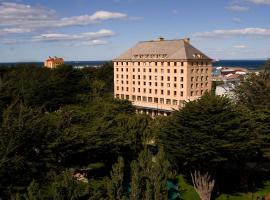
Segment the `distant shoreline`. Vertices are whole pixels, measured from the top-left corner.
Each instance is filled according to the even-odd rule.
[[[220,61],[213,62],[213,67],[220,67],[218,66],[225,67],[242,67],[252,71],[255,70],[259,70],[263,64],[265,64],[267,60],[218,60]],[[108,60],[104,60],[106,61],[65,61],[65,64],[75,66],[73,67],[84,66],[91,67],[95,66],[99,66],[107,62],[111,62]],[[38,66],[43,66],[43,62],[3,62],[5,63],[0,63],[0,65],[13,66],[19,64],[34,64]]]

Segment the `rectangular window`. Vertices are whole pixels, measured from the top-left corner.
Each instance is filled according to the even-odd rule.
[[[140,72],[140,68],[138,68],[138,72]]]
[[[143,72],[146,72],[146,70],[147,69],[143,68]]]
[[[126,72],[128,72],[128,68],[126,68]]]
[[[159,72],[158,71],[156,67],[155,69],[155,73]]]
[[[149,93],[151,94],[152,93],[152,89],[149,89]]]
[[[176,82],[177,81],[177,77],[174,77],[174,81]]]
[[[170,90],[167,90],[167,95],[170,95]]]
[[[174,84],[174,88],[177,88],[177,84],[175,82]]]
[[[177,69],[174,69],[174,73],[177,73]]]
[[[165,94],[164,93],[162,89],[161,91],[161,95]]]
[[[160,103],[163,104],[164,104],[164,98],[160,98]]]
[[[133,72],[135,72],[135,68],[133,68]]]
[[[126,95],[126,99],[129,100],[129,95]]]
[[[138,81],[138,85],[140,85],[140,81]]]
[[[162,77],[161,75],[161,81],[165,80],[164,79],[163,75]]]
[[[138,88],[138,92],[140,93],[140,88]]]
[[[146,85],[146,82],[143,82],[143,85]]]
[[[155,89],[155,93],[156,95],[158,90],[156,89]]]
[[[181,76],[180,81],[183,82],[184,80],[183,76],[182,78]]]
[[[122,73],[123,72],[123,68],[121,68]]]
[[[183,91],[181,91],[180,94],[181,97],[183,97]]]
[[[118,72],[118,68],[116,68],[117,73]]]
[[[181,66],[184,66],[184,62],[181,62]]]
[[[135,92],[135,88],[133,86],[133,92]]]
[[[149,82],[149,86],[152,86],[152,82]]]
[[[140,79],[140,75],[138,75],[138,79]]]
[[[170,83],[167,83],[167,87],[170,87]]]
[[[174,90],[174,96],[178,95],[177,94],[176,90],[175,92]]]
[[[193,96],[193,93],[195,92],[191,91],[190,96]]]
[[[152,76],[149,76],[149,80],[152,80]]]
[[[137,96],[137,101],[141,101],[141,96]]]
[[[177,105],[177,100],[173,100],[173,105]]]
[[[174,66],[177,66],[177,62],[174,62]]]
[[[152,102],[152,97],[148,97],[148,102]]]
[[[184,69],[181,69],[181,74],[185,73],[184,72]]]
[[[146,93],[146,88],[143,88],[143,93]]]
[[[146,102],[147,101],[147,97],[143,96],[143,101]]]
[[[167,76],[167,81],[170,81],[170,76]]]
[[[136,100],[136,96],[134,95],[132,95],[132,100],[135,101]]]
[[[158,103],[158,98],[154,98],[154,103]]]
[[[151,68],[149,68],[149,72],[151,73]]]
[[[167,73],[170,73],[170,69],[167,69]]]
[[[169,105],[171,104],[171,99],[166,99],[166,104]]]
[[[155,82],[155,86],[158,86],[158,84],[159,83]]]
[[[146,80],[146,76],[144,74],[143,79]]]

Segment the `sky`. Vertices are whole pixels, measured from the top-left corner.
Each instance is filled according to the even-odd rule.
[[[51,56],[57,56],[69,61],[85,61],[110,60],[116,57],[140,41],[151,40],[161,37],[168,39],[179,39],[189,37],[192,45],[199,49],[213,59],[265,59],[270,57],[270,0],[38,0],[0,0],[0,62],[29,62],[42,61]]]

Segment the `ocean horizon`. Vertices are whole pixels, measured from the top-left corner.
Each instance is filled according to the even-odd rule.
[[[266,62],[268,60],[221,60],[213,62],[213,67],[220,67],[218,66],[225,67],[241,67],[246,68],[250,70],[257,70],[261,68]],[[65,64],[74,66],[75,67],[94,67],[99,66],[107,62],[110,62],[110,60],[106,60],[102,61],[65,61]],[[0,61],[0,66],[12,66],[20,64],[33,64],[39,66],[43,66],[43,62],[7,62],[1,63]]]

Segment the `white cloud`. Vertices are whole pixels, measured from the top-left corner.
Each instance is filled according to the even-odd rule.
[[[234,45],[233,48],[239,49],[243,49],[247,47],[244,45]]]
[[[43,34],[36,36],[35,35],[32,39],[33,42],[54,42],[65,41],[91,43],[95,44],[100,43],[101,40],[99,39],[114,36],[115,34],[113,31],[105,29],[101,29],[100,31],[94,32],[89,32],[77,34],[61,34],[57,33]]]
[[[220,37],[224,37],[241,36],[261,36],[270,37],[270,29],[260,28],[246,28],[244,29],[238,29],[220,30],[216,30],[209,32],[205,32],[197,33],[193,34],[194,37],[207,38]]]
[[[92,14],[88,14],[84,15],[76,16],[61,18],[57,16],[56,11],[52,10],[42,7],[38,7],[20,3],[2,2],[0,0],[0,24],[2,28],[0,32],[1,35],[13,33],[27,33],[39,30],[45,29],[65,27],[72,26],[84,26],[102,22],[107,20],[111,20],[130,19],[130,18],[127,14],[118,12],[101,11],[97,11]]]
[[[238,23],[242,23],[242,20],[239,18],[233,18],[233,22]]]
[[[256,4],[261,4],[270,5],[270,0],[247,0],[250,2]]]
[[[234,3],[226,7],[228,10],[235,11],[241,11],[239,12],[244,11],[248,11],[249,9],[249,7],[247,6],[241,5],[237,3]]]

